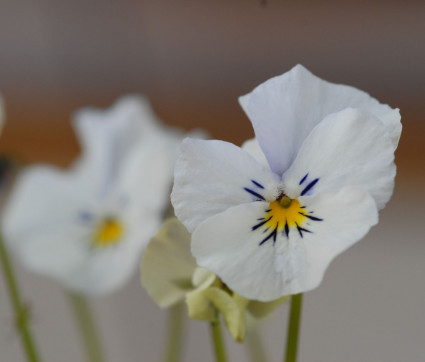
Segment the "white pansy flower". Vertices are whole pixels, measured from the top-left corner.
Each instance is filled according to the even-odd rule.
[[[399,111],[382,104],[363,92],[349,86],[332,84],[318,78],[300,65],[289,71],[262,84],[239,100],[254,126],[256,138],[245,143],[242,149],[227,142],[185,139],[175,170],[175,179],[172,200],[177,216],[192,234],[192,252],[199,265],[215,273],[234,291],[250,299],[268,300],[313,289],[319,284],[327,267],[333,258],[362,238],[378,220],[378,212],[391,197],[395,174],[394,153],[401,131]]]
[[[165,209],[168,205],[175,154],[182,137],[180,133],[164,126],[157,122],[146,100],[136,96],[128,96],[118,100],[109,110],[85,109],[77,112],[73,123],[82,147],[82,155],[70,170],[65,171],[49,166],[32,166],[25,169],[20,175],[7,203],[2,220],[5,239],[22,262],[33,271],[55,278],[64,284],[68,289],[88,295],[95,295],[105,293],[121,286],[135,269],[142,250],[159,226]]]

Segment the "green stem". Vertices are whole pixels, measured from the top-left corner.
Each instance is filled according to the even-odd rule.
[[[255,326],[247,335],[247,339],[250,356],[251,361],[254,362],[267,362],[268,360],[267,354],[257,326]]]
[[[211,328],[211,333],[214,349],[215,350],[216,362],[227,362],[227,359],[225,347],[221,330],[220,321],[218,314],[216,320],[211,322],[210,324]]]
[[[179,362],[181,359],[181,354],[184,331],[184,303],[178,303],[169,309],[168,314],[167,346],[164,358],[164,362]]]
[[[69,293],[69,298],[71,302],[82,341],[86,351],[87,362],[103,362],[104,358],[95,322],[94,317],[88,302],[83,296],[73,293]]]
[[[302,305],[302,301],[303,293],[291,296],[290,318],[287,337],[286,357],[285,362],[296,362],[297,358],[298,344],[298,340],[300,325],[301,309]]]
[[[7,250],[1,237],[0,238],[0,256],[3,272],[11,303],[13,307],[15,315],[15,324],[20,334],[23,347],[28,361],[32,362],[36,362],[40,361],[34,341],[29,328],[29,313],[28,308],[22,301],[13,269]]]

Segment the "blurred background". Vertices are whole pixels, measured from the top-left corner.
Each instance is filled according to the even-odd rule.
[[[78,0],[70,1],[36,0],[1,0],[0,7],[0,90],[6,102],[7,122],[0,140],[0,153],[11,155],[29,163],[45,162],[67,167],[80,151],[70,124],[72,112],[82,106],[108,107],[116,98],[127,93],[142,93],[150,98],[156,112],[166,123],[189,130],[198,127],[208,130],[213,137],[239,144],[253,135],[252,127],[237,103],[237,97],[250,91],[258,84],[300,63],[322,78],[332,82],[348,84],[366,91],[384,103],[400,108],[404,128],[396,158],[398,172],[394,197],[380,216],[381,221],[364,240],[336,259],[329,269],[322,285],[305,296],[300,362],[425,361],[425,242],[422,227],[425,220],[425,24],[425,1],[310,1],[256,0],[176,1],[166,0],[144,1]],[[136,274],[131,282],[115,294],[94,301],[109,362],[159,361],[163,347],[165,313],[159,309],[140,286]],[[33,313],[33,326],[44,361],[52,362],[84,361],[65,295],[56,283],[28,273],[18,266],[18,275]],[[0,362],[24,362],[3,283],[0,278]],[[271,361],[281,361],[286,331],[287,309],[286,305],[260,325]],[[212,361],[207,325],[199,322],[189,322],[185,361]],[[249,361],[245,348],[228,339],[231,361]]]

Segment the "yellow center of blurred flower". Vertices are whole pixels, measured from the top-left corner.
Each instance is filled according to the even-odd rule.
[[[94,246],[102,248],[117,244],[119,242],[120,242],[124,233],[124,227],[120,220],[116,218],[112,217],[107,217],[102,220],[98,225],[96,230],[94,234],[93,241]]]

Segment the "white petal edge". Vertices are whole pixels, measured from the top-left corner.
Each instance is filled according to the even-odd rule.
[[[97,147],[99,139],[103,137],[112,137],[114,136],[120,147],[133,142],[139,137],[141,133],[147,134],[156,128],[158,120],[153,111],[148,100],[142,96],[134,95],[128,95],[120,98],[109,108],[105,109],[100,109],[92,107],[85,107],[75,112],[73,118],[73,125],[83,147],[85,152],[90,151],[93,147]],[[115,152],[119,152],[118,148]]]
[[[270,301],[285,295],[295,294],[313,289],[318,286],[327,267],[333,258],[361,239],[378,220],[376,205],[372,197],[361,190],[349,187],[334,193],[323,194],[316,197],[305,197],[299,199],[324,219],[311,227],[313,233],[305,233],[302,239],[294,228],[290,230],[289,240],[280,233],[274,246],[272,240],[258,246],[264,235],[260,229],[252,231],[252,227],[258,218],[263,217],[268,204],[264,202],[257,202],[233,207],[204,221],[195,231],[192,236],[192,252],[200,266],[207,268],[216,274],[235,292],[249,299],[264,301]]]
[[[380,103],[365,92],[350,86],[330,83],[321,79],[314,75],[301,65],[297,65],[289,71],[279,76],[272,78],[258,86],[250,93],[240,98],[240,103],[253,125],[256,136],[267,158],[271,168],[276,173],[281,174],[287,169],[294,159],[302,143],[313,127],[329,114],[337,112],[349,107],[363,109],[375,115],[384,125],[391,136],[394,149],[397,147],[401,132],[400,114],[398,109],[393,109],[387,105]]]
[[[181,135],[172,133],[156,132],[149,137],[138,144],[133,151],[128,154],[127,158],[123,161],[122,170],[116,185],[117,190],[124,198],[129,200],[129,205],[130,211],[138,214],[144,210],[152,212],[162,212],[168,207],[170,200],[170,195],[173,179],[173,171],[176,158],[182,139]]]
[[[272,199],[277,196],[278,188],[280,182],[279,178],[268,169],[261,165],[245,151],[230,143],[216,140],[208,141],[186,138],[181,145],[180,152],[175,168],[174,183],[171,199],[176,215],[191,233],[204,219],[221,212],[232,206],[253,201],[254,196],[245,190],[247,187],[260,194],[266,199]],[[262,186],[255,185],[254,181]]]
[[[242,145],[241,148],[245,151],[249,153],[257,162],[264,166],[264,167],[269,168],[269,165],[267,160],[256,138],[246,140]]]
[[[159,130],[159,122],[153,112],[147,99],[136,95],[128,95],[119,99],[109,108],[104,110],[91,107],[86,107],[75,112],[73,119],[73,126],[82,147],[82,155],[77,164],[78,168],[85,168],[92,173],[91,180],[95,189],[100,189],[100,193],[109,186],[103,184],[107,182],[113,182],[115,175],[119,174],[120,166],[131,150],[144,138]]]
[[[377,203],[379,210],[383,208],[392,195],[396,170],[394,159],[393,145],[386,129],[376,117],[366,111],[350,108],[328,116],[314,128],[305,140],[293,164],[284,175],[285,193],[294,199],[307,190],[308,185],[318,179],[317,183],[306,193],[316,195],[323,192],[335,191],[346,186],[354,186],[362,189],[372,195]]]

